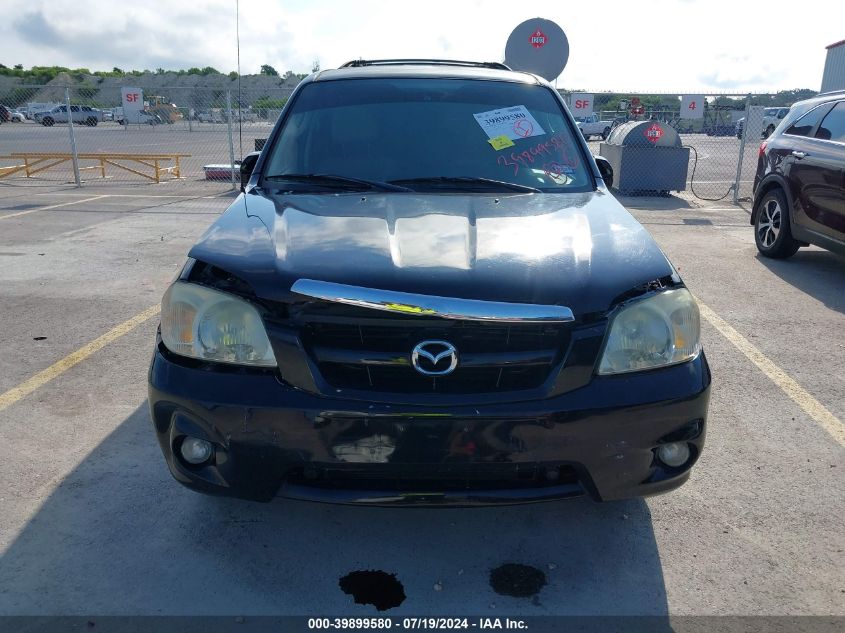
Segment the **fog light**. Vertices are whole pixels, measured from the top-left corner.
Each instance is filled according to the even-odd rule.
[[[205,440],[188,436],[182,441],[180,449],[181,454],[184,460],[189,463],[195,465],[201,464],[209,460],[213,452],[213,448],[211,443]]]
[[[674,442],[661,445],[658,449],[657,454],[659,459],[668,466],[673,467],[680,467],[688,461],[690,456],[690,452],[689,445],[685,442]]]

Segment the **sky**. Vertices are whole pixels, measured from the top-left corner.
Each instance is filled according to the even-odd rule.
[[[280,71],[309,72],[316,58],[325,69],[359,58],[426,57],[502,61],[508,34],[523,21],[537,16],[552,20],[562,27],[569,42],[569,61],[556,82],[560,88],[602,91],[744,93],[820,87],[827,45],[845,38],[845,5],[836,0],[803,0],[799,2],[740,0],[543,1],[455,0],[308,0],[239,0],[241,73],[257,73],[263,63]],[[0,19],[0,63],[88,68],[92,70],[214,67],[226,73],[237,69],[236,0],[116,2],[112,0],[26,0]]]

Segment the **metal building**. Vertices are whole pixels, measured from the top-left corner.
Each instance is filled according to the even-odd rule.
[[[822,79],[821,92],[825,92],[845,89],[845,39],[825,47],[827,48],[827,55]]]

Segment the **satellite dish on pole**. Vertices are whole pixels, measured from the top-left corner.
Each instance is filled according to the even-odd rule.
[[[537,74],[549,81],[556,79],[564,69],[569,57],[569,45],[564,31],[555,22],[540,18],[533,18],[518,25],[509,36],[505,51],[505,64],[513,69]]]

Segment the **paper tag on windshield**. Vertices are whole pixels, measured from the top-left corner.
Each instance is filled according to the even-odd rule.
[[[511,140],[515,140],[546,134],[536,120],[524,106],[520,105],[507,108],[473,114],[476,120],[490,139],[505,136]]]

